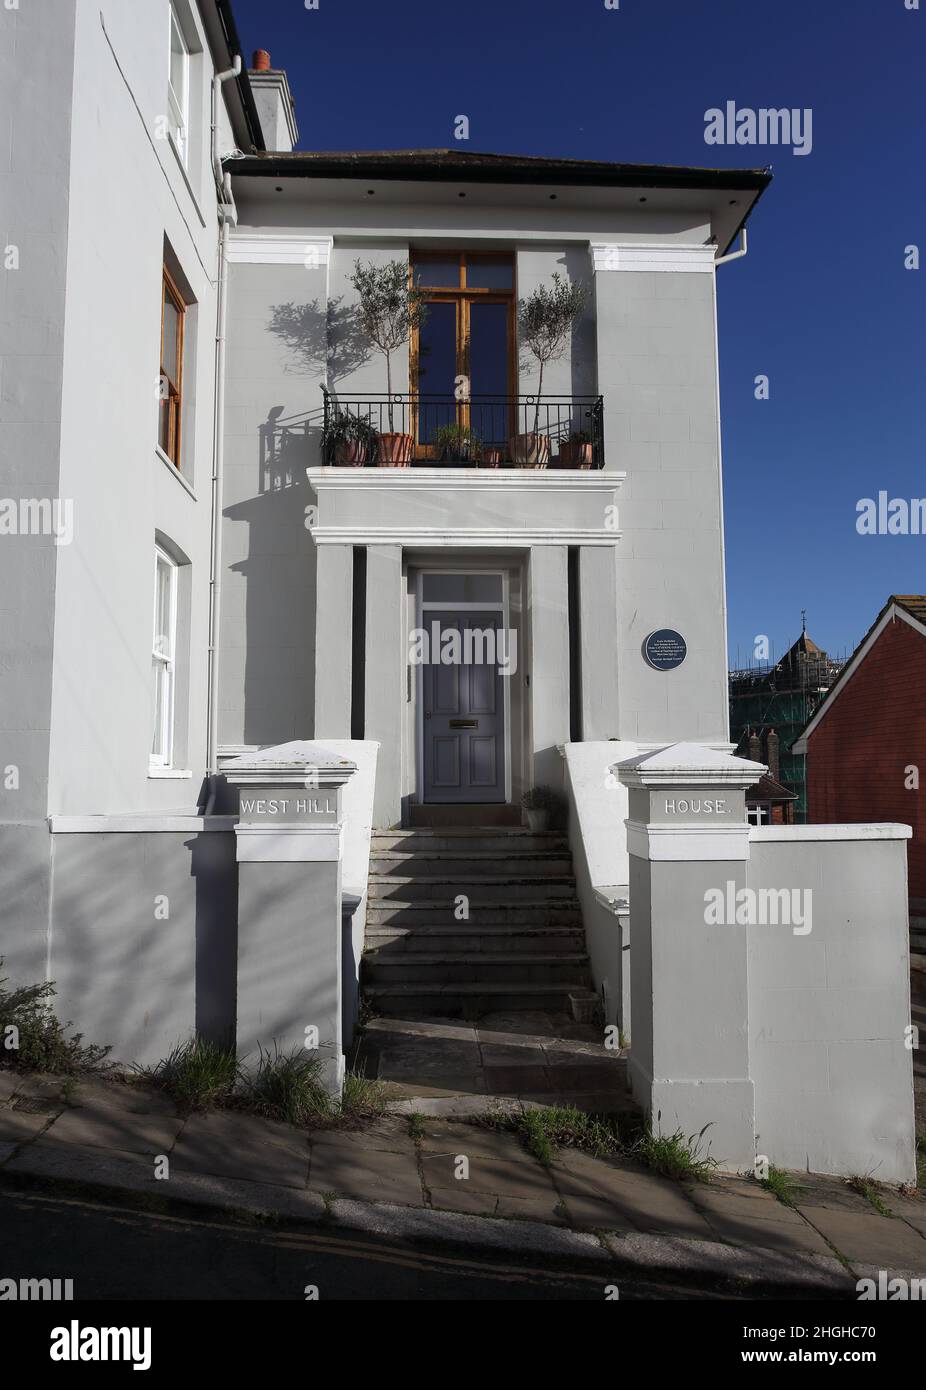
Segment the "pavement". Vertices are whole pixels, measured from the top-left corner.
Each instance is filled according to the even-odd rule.
[[[628,1277],[660,1275],[693,1287],[706,1280],[738,1290],[786,1290],[792,1297],[856,1297],[855,1281],[884,1269],[890,1277],[922,1277],[926,1271],[926,1199],[883,1188],[879,1196],[891,1215],[883,1215],[840,1179],[796,1174],[802,1188],[792,1208],[748,1178],[719,1176],[706,1183],[666,1180],[627,1160],[597,1159],[573,1149],[560,1149],[549,1167],[536,1161],[513,1134],[438,1115],[411,1122],[406,1114],[391,1113],[354,1128],[331,1127],[303,1130],[231,1110],[181,1116],[164,1093],[136,1081],[91,1079],[63,1085],[60,1078],[0,1071],[0,1182],[4,1188],[105,1193],[152,1212],[212,1209],[270,1223],[287,1222],[412,1242],[420,1248],[453,1248],[541,1257],[546,1265],[623,1271]]]

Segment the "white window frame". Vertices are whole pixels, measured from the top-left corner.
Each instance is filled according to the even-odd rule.
[[[747,823],[757,827],[764,825],[771,824],[771,819],[770,808],[762,803],[757,805],[749,806],[746,813]]]
[[[173,767],[174,712],[176,677],[176,662],[179,565],[161,546],[155,546],[154,589],[152,624],[152,671],[159,687],[163,685],[164,698],[161,702],[160,728],[152,729],[152,748],[149,754],[149,767],[156,769],[169,769]],[[168,614],[168,653],[158,651],[158,578],[161,565],[166,567],[169,577]],[[156,720],[158,707],[158,689],[154,689],[152,713]]]
[[[188,165],[191,73],[191,52],[177,6],[171,1],[168,6],[169,15],[168,30],[168,67],[167,78],[170,134],[184,168]],[[175,31],[182,49],[183,92],[175,92],[171,76]]]

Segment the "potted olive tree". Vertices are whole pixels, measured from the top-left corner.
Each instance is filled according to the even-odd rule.
[[[424,320],[426,309],[424,293],[410,283],[408,267],[405,262],[394,260],[379,266],[371,262],[365,266],[357,259],[350,281],[358,295],[358,313],[362,331],[384,356],[386,362],[388,431],[378,433],[376,463],[383,467],[408,467],[411,457],[413,440],[411,434],[395,430],[391,362],[392,353],[407,343],[411,334]]]
[[[584,308],[589,294],[585,287],[565,281],[558,272],[554,272],[551,287],[541,284],[525,299],[519,300],[519,341],[535,358],[539,367],[536,401],[532,431],[515,436],[510,442],[513,463],[521,466],[546,468],[550,457],[550,436],[538,432],[544,369],[547,363],[561,358],[569,334]]]

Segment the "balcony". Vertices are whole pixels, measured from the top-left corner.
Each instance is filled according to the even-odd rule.
[[[475,395],[459,402],[442,395],[395,393],[391,395],[333,395],[324,388],[322,463],[328,467],[417,467],[600,470],[604,465],[602,397],[598,396]]]

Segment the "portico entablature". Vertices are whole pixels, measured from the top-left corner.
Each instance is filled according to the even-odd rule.
[[[467,468],[354,469],[307,468],[307,478],[317,497],[316,515],[308,518],[308,527],[316,544],[488,547],[526,547],[538,545],[614,546],[620,538],[617,496],[626,475],[622,472],[555,470],[522,471]]]

